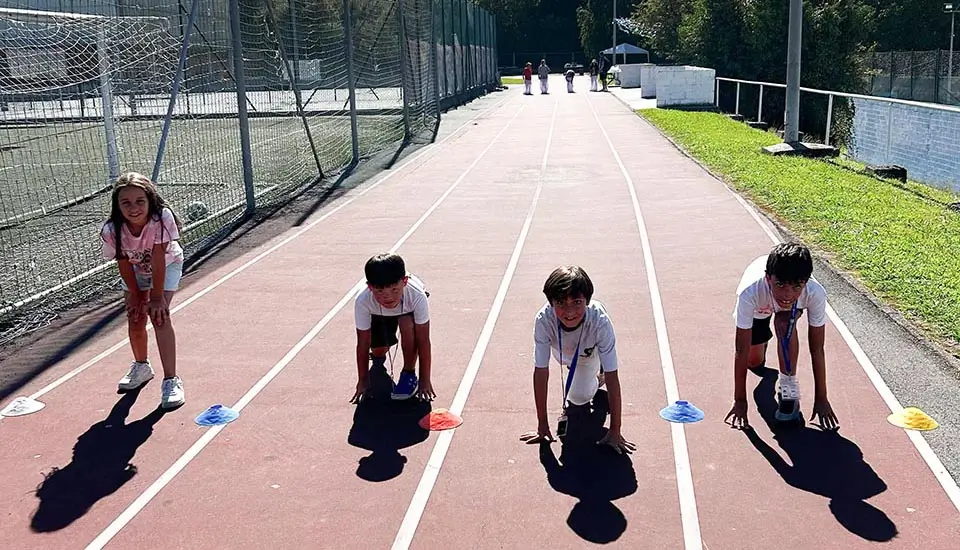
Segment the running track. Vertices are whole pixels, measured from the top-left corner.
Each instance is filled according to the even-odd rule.
[[[570,548],[608,542],[627,548],[864,548],[953,548],[960,533],[956,485],[924,460],[931,455],[922,438],[887,424],[892,396],[872,384],[873,368],[833,315],[826,336],[832,402],[843,426],[838,436],[811,428],[774,437],[750,399],[754,438],[721,422],[730,407],[733,293],[744,265],[770,248],[775,232],[738,199],[609,94],[567,93],[557,78],[551,95],[524,97],[519,87],[471,103],[475,118],[445,139],[329,205],[309,221],[216,271],[194,273],[176,300],[175,324],[188,403],[178,411],[158,415],[159,377],[137,395],[118,397],[115,384],[130,361],[124,328],[101,334],[20,391],[48,404],[39,414],[1,420],[0,548]],[[532,394],[532,319],[544,299],[539,288],[553,266],[577,262],[587,268],[616,323],[624,397],[624,435],[639,445],[629,459],[600,454],[558,460],[560,443],[542,448],[521,443],[517,436],[536,426]],[[408,428],[424,411],[409,403],[392,416],[348,404],[355,385],[352,301],[369,254],[397,249],[431,289],[435,406],[461,410],[466,422],[458,430],[424,435]],[[673,425],[659,419],[658,410],[681,396],[708,413],[701,424]],[[216,402],[241,408],[241,419],[223,428],[198,428],[192,419]],[[772,379],[750,374],[763,410],[772,406]],[[559,383],[555,368],[551,376],[550,417],[557,415]],[[802,387],[813,388],[808,356],[800,355]],[[38,496],[35,489],[57,467]]]

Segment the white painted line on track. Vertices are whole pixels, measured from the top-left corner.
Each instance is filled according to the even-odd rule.
[[[152,484],[87,546],[87,550],[101,549],[125,526],[228,425],[218,425],[210,428],[185,452]],[[280,373],[365,286],[365,281],[362,277],[314,327],[277,362],[232,408],[239,413]],[[508,129],[524,109],[523,104],[475,159],[431,206],[390,249],[389,252],[396,252],[404,243],[459,185]]]
[[[501,310],[537,208],[552,141],[559,102],[555,102],[554,109],[536,188],[528,213],[501,281],[499,288],[465,372],[449,410],[455,414],[461,415],[475,380]],[[426,465],[425,469],[400,526],[392,547],[393,550],[406,549],[410,546],[456,430],[447,430],[440,433]]]
[[[643,254],[652,304],[667,399],[669,405],[680,399],[675,370],[673,363],[664,311],[647,231],[632,178],[623,163],[598,116],[592,101],[588,99],[588,103],[595,119],[605,139],[628,186],[641,239]],[[685,548],[689,550],[702,550],[701,535],[692,474],[683,424],[670,422],[674,453],[681,517]]]

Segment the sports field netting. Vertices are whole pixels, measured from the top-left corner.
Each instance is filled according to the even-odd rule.
[[[64,309],[119,285],[115,266],[99,257],[99,227],[108,214],[110,188],[118,174],[132,169],[156,177],[161,192],[187,225],[182,240],[189,255],[225,236],[238,221],[286,201],[311,185],[329,185],[343,169],[371,154],[433,139],[442,111],[471,100],[496,85],[495,19],[466,0],[196,0],[9,0],[0,13],[0,344],[44,323]]]

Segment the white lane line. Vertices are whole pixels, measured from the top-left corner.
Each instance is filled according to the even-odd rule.
[[[528,213],[501,281],[499,288],[463,377],[449,409],[453,413],[460,415],[465,405],[490,340],[517,265],[535,213],[541,192],[555,125],[557,111],[559,102],[555,102],[546,147],[541,164],[536,189]],[[406,549],[410,546],[456,430],[447,430],[440,433],[426,465],[423,474],[400,526],[392,547],[393,550]]]
[[[869,379],[889,409],[893,413],[901,411],[904,407],[890,389],[875,366],[842,320],[828,301],[826,309],[828,316],[855,357]],[[960,487],[926,440],[918,431],[904,430],[957,510],[960,511]],[[771,229],[754,208],[725,183],[721,182],[726,188],[760,226],[775,245],[782,241]]]
[[[185,452],[152,484],[87,546],[87,550],[101,549],[125,526],[227,426],[219,425],[209,429]],[[269,370],[232,408],[238,412],[244,409],[320,332],[353,298],[365,285],[365,281],[362,277],[314,327]],[[388,251],[395,252],[422,224],[459,185],[513,123],[525,107],[521,105],[506,124],[474,160],[433,204]]]
[[[680,399],[669,341],[662,301],[647,231],[632,178],[623,163],[598,116],[592,101],[588,99],[588,103],[595,119],[611,151],[628,186],[641,239],[646,272],[653,310],[663,375],[668,403],[672,403]],[[679,499],[685,548],[689,550],[702,550],[702,542],[691,469],[683,424],[677,423],[670,423],[673,442]]]
[[[428,145],[413,155],[401,165],[385,174],[378,180],[291,235],[274,245],[209,285],[171,309],[171,315],[175,314],[279,249],[288,244],[328,218],[374,189],[447,141],[464,129],[472,125],[477,119],[506,102],[507,97],[479,113],[438,142]],[[88,369],[129,343],[129,338],[126,338],[29,396],[32,399],[37,399]],[[148,324],[147,330],[152,330],[152,325]]]

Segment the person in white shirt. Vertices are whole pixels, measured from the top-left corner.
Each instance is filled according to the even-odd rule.
[[[355,299],[355,318],[357,337],[356,355],[358,368],[358,383],[351,403],[359,403],[364,396],[380,396],[387,393],[374,382],[384,377],[389,378],[391,399],[404,400],[416,395],[421,398],[432,399],[436,396],[431,381],[432,360],[430,334],[429,293],[420,279],[408,273],[403,259],[398,254],[380,254],[370,258],[365,265],[366,287]],[[397,334],[399,328],[399,341],[404,363],[399,377],[395,385],[391,376],[386,373],[385,364],[389,349],[398,343]],[[419,381],[415,368],[419,358]],[[371,355],[373,366],[369,366]]]
[[[832,429],[837,428],[837,420],[828,399],[824,347],[826,316],[826,292],[822,285],[812,277],[813,263],[809,249],[798,243],[790,242],[776,245],[768,255],[757,258],[746,269],[737,288],[737,300],[733,314],[736,324],[734,369],[735,375],[734,405],[724,421],[732,419],[731,426],[743,428],[750,426],[747,417],[746,371],[764,366],[768,340],[773,337],[770,327],[771,316],[777,339],[777,350],[780,368],[777,395],[779,404],[776,417],[780,422],[798,419],[800,394],[796,370],[799,353],[798,333],[795,325],[804,312],[808,312],[808,339],[815,383],[812,419],[819,416],[821,427]]]
[[[548,94],[549,82],[549,78],[550,68],[546,63],[545,59],[542,59],[539,67],[538,68],[538,75],[540,84],[541,94],[544,95]]]
[[[536,315],[534,327],[534,392],[538,424],[537,432],[526,432],[520,439],[530,444],[553,441],[547,414],[547,404],[550,356],[561,365],[564,415],[558,428],[558,436],[564,437],[563,427],[567,410],[572,407],[583,410],[593,405],[594,410],[608,408],[610,415],[610,428],[598,443],[612,446],[618,453],[634,451],[637,447],[622,436],[621,393],[614,326],[602,303],[592,299],[594,291],[593,282],[580,266],[561,266],[554,270],[546,280],[543,289],[547,302]],[[563,365],[569,365],[570,373],[564,380]],[[603,384],[608,390],[604,393],[598,391]]]

